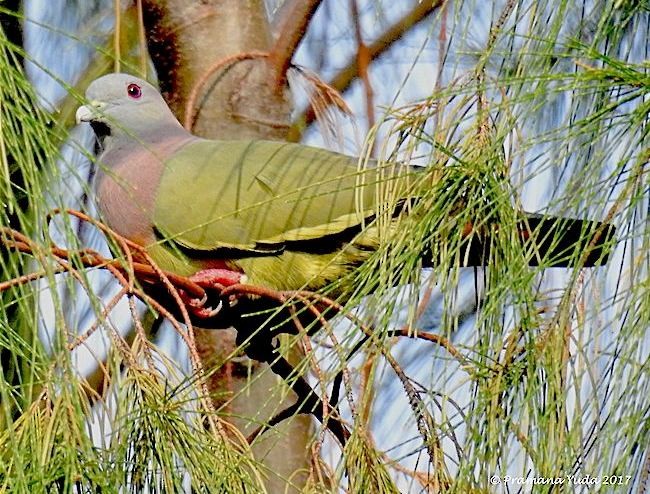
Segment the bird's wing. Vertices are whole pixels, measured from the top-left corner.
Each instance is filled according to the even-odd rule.
[[[407,180],[403,180],[404,172],[396,171],[400,166],[358,168],[357,159],[321,149],[296,144],[270,141],[218,141],[200,140],[192,142],[175,153],[167,160],[157,194],[154,215],[154,225],[160,235],[186,249],[201,251],[233,250],[249,255],[278,253],[292,244],[296,247],[312,244],[315,249],[323,248],[321,243],[356,230],[373,216],[381,205],[391,202],[386,197],[404,197]]]

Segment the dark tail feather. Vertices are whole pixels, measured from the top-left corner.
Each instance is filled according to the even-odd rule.
[[[615,232],[613,225],[591,220],[583,220],[526,214],[524,219],[518,222],[517,227],[522,245],[526,253],[530,254],[529,266],[543,265],[549,267],[575,267],[579,264],[583,267],[592,267],[606,264]],[[462,267],[485,266],[489,263],[491,241],[487,234],[473,233],[461,245],[460,259]],[[472,230],[468,225],[468,231]]]
[[[540,265],[540,261],[551,267],[574,267],[579,261],[583,267],[592,267],[606,264],[612,247],[615,230],[613,225],[597,221],[527,215],[526,219],[518,223],[519,235],[526,250],[532,249],[536,252],[529,261],[530,266]]]

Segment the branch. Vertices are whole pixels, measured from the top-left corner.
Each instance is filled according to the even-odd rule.
[[[123,237],[100,222],[79,211],[67,210],[65,212],[95,226],[122,250],[126,260],[107,259],[92,250],[68,251],[52,244],[47,248],[43,248],[18,231],[6,227],[0,228],[0,242],[10,249],[34,255],[44,266],[48,254],[58,266],[56,272],[68,272],[85,287],[85,282],[72,261],[77,260],[83,267],[107,269],[121,285],[123,289],[106,304],[98,321],[104,321],[123,296],[137,296],[169,321],[188,347],[194,373],[203,385],[205,376],[196,347],[190,313],[199,320],[202,327],[224,327],[224,325],[209,326],[219,315],[219,311],[203,311],[210,294],[228,302],[219,307],[248,312],[246,302],[271,301],[276,312],[270,317],[263,313],[262,324],[243,324],[237,327],[237,339],[246,354],[253,359],[267,362],[274,373],[282,377],[298,396],[299,404],[271,419],[270,425],[278,423],[291,412],[312,414],[325,425],[344,446],[349,434],[338,415],[325,396],[321,399],[301,375],[291,381],[296,371],[278,352],[273,338],[282,333],[309,335],[301,318],[306,314],[315,325],[311,332],[327,326],[327,320],[335,315],[343,315],[356,325],[365,335],[364,341],[377,339],[375,332],[337,302],[318,293],[302,290],[279,291],[264,287],[242,284],[203,286],[191,279],[161,270],[143,247]],[[444,462],[439,456],[439,443],[434,431],[435,424],[409,379],[383,344],[377,341],[380,351],[396,373],[403,385],[416,418],[419,430],[426,442],[430,456],[441,469],[442,479],[446,477]],[[395,335],[422,338],[442,346],[463,365],[466,359],[445,338],[426,333],[411,334],[406,328],[391,334]],[[0,283],[0,291],[44,277],[48,270],[43,270]],[[82,344],[102,324],[98,322],[68,345],[71,350]],[[337,404],[341,375],[335,378],[332,403]],[[207,412],[214,411],[207,390],[201,398]],[[126,344],[112,331],[111,336],[120,350],[126,352]],[[287,308],[289,316],[276,324],[271,320]],[[188,293],[202,302],[186,305]],[[185,331],[174,312],[181,313]],[[140,326],[138,333],[144,342],[144,332]],[[137,319],[134,306],[130,303],[133,316]],[[263,431],[259,430],[251,436],[251,440]],[[296,311],[295,303],[302,306],[301,311]],[[64,211],[55,210],[53,214],[59,214]]]
[[[286,0],[274,21],[274,28],[276,41],[270,52],[270,60],[275,69],[275,88],[279,91],[286,85],[287,72],[290,67],[295,51],[300,44],[312,19],[322,0]]]
[[[373,126],[375,121],[374,102],[374,93],[368,72],[369,66],[372,60],[368,47],[363,40],[361,28],[360,16],[358,7],[357,0],[350,0],[351,9],[357,47],[357,54],[356,61],[358,69],[358,74],[363,84],[366,101],[366,112],[368,127],[370,130]]]
[[[201,327],[210,327],[211,321],[215,320],[218,328],[219,311],[202,311],[211,294],[226,300],[236,307],[238,301],[250,295],[272,301],[281,307],[288,306],[293,326],[285,324],[274,331],[260,331],[261,335],[250,329],[238,331],[238,340],[251,340],[244,350],[251,358],[268,362],[272,371],[287,381],[296,373],[293,367],[277,354],[273,339],[278,333],[305,333],[304,328],[294,307],[289,305],[292,301],[305,300],[305,304],[321,318],[323,313],[313,305],[322,300],[319,295],[309,292],[277,291],[267,288],[241,284],[237,284],[226,287],[216,284],[209,287],[202,286],[191,279],[161,270],[147,253],[145,248],[121,236],[102,223],[79,211],[67,210],[65,212],[93,225],[118,245],[125,256],[124,260],[105,258],[93,250],[68,251],[52,243],[47,249],[40,246],[19,231],[6,227],[0,227],[0,243],[9,249],[33,255],[44,265],[49,256],[57,267],[49,270],[45,269],[17,277],[0,283],[0,292],[44,277],[51,273],[67,272],[89,290],[83,278],[75,266],[74,259],[85,268],[107,269],[123,288],[104,307],[96,322],[84,333],[76,337],[67,345],[70,351],[85,343],[107,318],[123,297],[128,297],[134,321],[138,318],[131,299],[134,295],[150,306],[169,321],[187,345],[191,358],[192,368],[200,383],[204,384],[204,372],[196,347],[190,314],[200,321]],[[291,409],[298,413],[310,413],[323,423],[344,446],[350,434],[339,419],[331,416],[334,411],[326,400],[321,399],[302,377],[298,377],[289,385],[298,396],[300,406]],[[110,331],[113,342],[131,365],[136,365],[135,360],[129,353],[126,344],[115,331]],[[205,388],[202,398],[205,409],[209,414],[214,411]],[[199,304],[186,305],[188,295],[201,300]],[[141,340],[145,340],[143,328],[136,323],[136,328]],[[182,328],[175,312],[180,313],[186,329]],[[269,423],[274,424],[282,420],[286,412]],[[56,209],[50,216],[64,212]],[[139,285],[147,286],[146,290]]]
[[[262,425],[248,436],[247,440],[250,444],[267,429],[278,424],[284,420],[301,413],[311,414],[328,428],[344,448],[351,434],[344,425],[336,409],[332,408],[328,402],[320,397],[302,376],[296,376],[294,367],[287,362],[282,356],[269,363],[270,367],[276,375],[280,376],[297,395],[297,402],[272,417],[267,423]]]
[[[422,21],[443,4],[443,0],[423,0],[415,5],[413,9],[406,14],[391,26],[377,39],[366,47],[367,51],[364,55],[369,60],[374,60],[384,53],[408,31]],[[342,93],[346,91],[354,80],[359,76],[359,58],[355,56],[329,83],[330,86]],[[290,129],[288,140],[296,142],[300,139],[303,128],[307,128],[313,123],[317,115],[310,106],[304,113],[295,120]]]

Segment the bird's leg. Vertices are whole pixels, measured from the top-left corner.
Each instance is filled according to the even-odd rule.
[[[246,282],[246,276],[240,272],[228,269],[220,268],[208,268],[197,272],[188,278],[206,290],[206,295],[201,299],[189,296],[182,289],[179,293],[182,299],[191,311],[193,315],[202,319],[207,319],[215,316],[221,310],[222,302],[215,308],[205,306],[208,298],[207,291],[213,290],[220,291],[224,288],[233,285]]]

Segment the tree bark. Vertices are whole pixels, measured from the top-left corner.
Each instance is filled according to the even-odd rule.
[[[211,67],[224,61],[233,55],[254,51],[270,51],[272,38],[263,2],[259,0],[211,0],[186,2],[175,0],[144,0],[144,14],[150,52],[158,73],[161,90],[177,116],[184,121],[188,99],[195,84]],[[216,138],[264,138],[281,140],[286,136],[291,108],[285,91],[276,92],[269,78],[270,68],[266,62],[258,60],[246,60],[226,65],[211,77],[209,83],[205,85],[195,110],[196,118],[193,132],[199,135]]]
[[[269,51],[273,42],[263,0],[145,0],[143,4],[149,51],[157,71],[161,90],[178,118],[183,121],[186,116],[188,102],[197,83],[207,72],[219,66],[199,92],[191,119],[194,134],[210,138],[250,138],[282,140],[286,138],[291,108],[285,90],[279,91],[274,87],[275,73],[271,64],[264,59],[224,62],[234,55],[256,51]],[[266,364],[239,358],[222,366],[211,378],[209,385],[219,406],[225,403],[224,392],[235,397],[226,410],[232,414],[232,420],[246,436],[258,425],[292,403],[296,396],[281,400],[277,379]],[[298,491],[305,483],[310,462],[309,447],[312,426],[310,417],[302,415],[285,422],[255,442],[253,449],[257,459],[262,459],[268,469],[268,492],[286,492],[288,477],[294,486],[289,492]],[[207,369],[223,361],[236,348],[234,330],[213,331],[197,329],[197,347]]]

